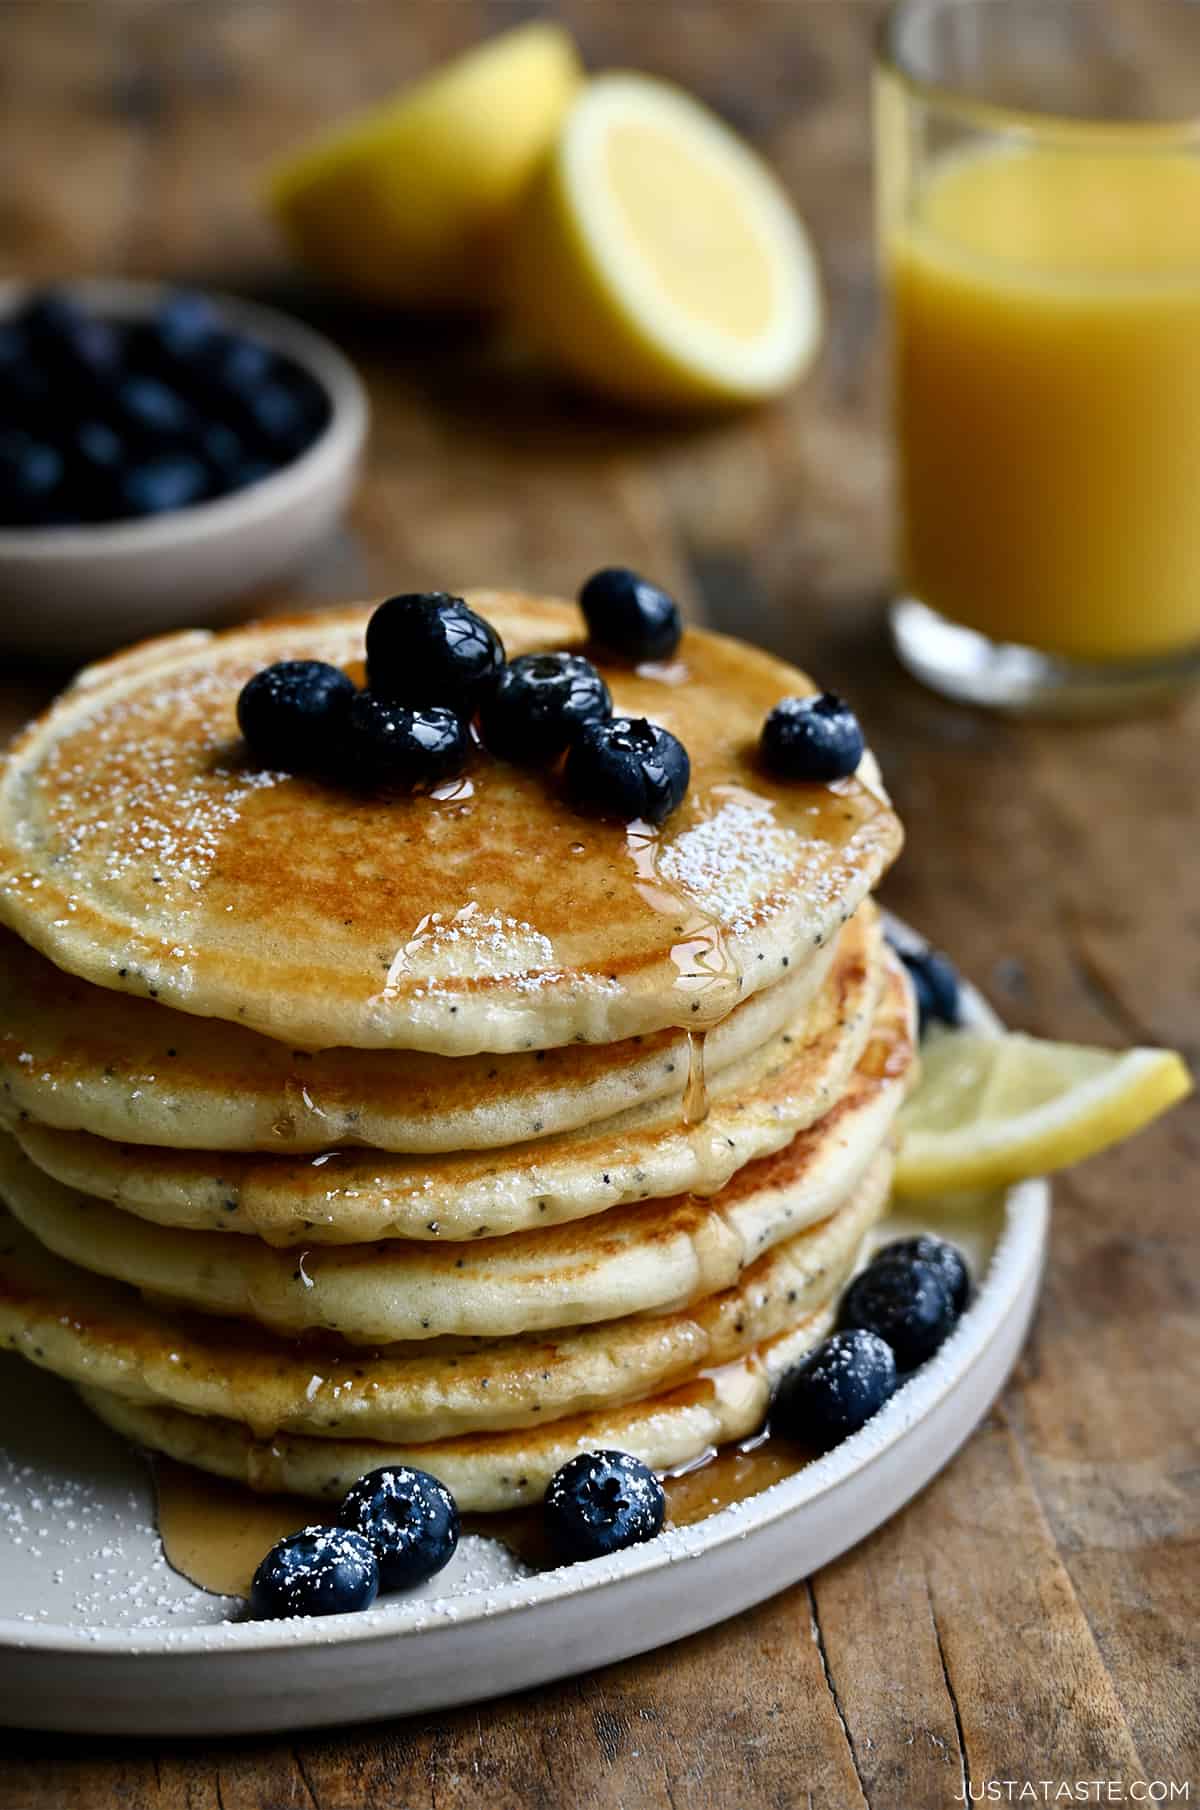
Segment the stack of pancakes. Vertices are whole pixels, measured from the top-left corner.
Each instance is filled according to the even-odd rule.
[[[89,670],[16,744],[0,776],[0,1156],[0,1341],[77,1384],[98,1415],[143,1445],[256,1487],[332,1498],[376,1464],[406,1460],[436,1473],[468,1510],[502,1510],[539,1497],[553,1471],[581,1448],[618,1447],[666,1469],[758,1429],[774,1379],[820,1338],[888,1193],[891,1127],[913,1064],[911,1001],[868,894],[899,848],[900,831],[869,754],[857,775],[825,786],[769,780],[755,759],[760,723],[777,701],[812,685],[768,655],[693,629],[670,668],[604,668],[619,713],[650,716],[680,736],[693,761],[688,798],[661,831],[576,816],[551,775],[479,756],[466,777],[415,797],[373,797],[253,765],[236,735],[235,704],[244,681],[278,658],[325,658],[361,677],[365,608],[152,642]],[[579,619],[568,606],[491,592],[471,598],[514,654],[578,642]]]

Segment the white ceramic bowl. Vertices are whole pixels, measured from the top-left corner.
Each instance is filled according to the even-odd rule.
[[[369,409],[363,386],[350,364],[330,342],[286,315],[231,297],[209,295],[224,323],[295,361],[321,385],[330,398],[331,420],[313,445],[290,464],[234,494],[146,519],[43,529],[0,529],[0,650],[71,660],[83,659],[151,634],[232,617],[242,599],[298,570],[334,528],[353,486],[365,437]],[[83,304],[113,318],[134,320],[150,315],[165,292],[162,285],[98,280],[70,284],[69,289]],[[16,310],[27,292],[26,285],[0,285],[0,317]]]

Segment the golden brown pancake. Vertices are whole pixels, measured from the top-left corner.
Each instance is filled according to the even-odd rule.
[[[0,1139],[0,1187],[12,1213],[52,1251],[74,1263],[207,1313],[248,1317],[284,1333],[334,1330],[355,1343],[455,1336],[499,1337],[530,1330],[583,1324],[699,1299],[729,1285],[761,1251],[841,1204],[885,1143],[906,1086],[912,1059],[909,996],[897,963],[891,963],[888,998],[861,1074],[831,1112],[767,1160],[746,1165],[709,1201],[691,1195],[618,1208],[575,1222],[461,1244],[408,1240],[279,1251],[257,1239],[151,1225],[54,1181],[25,1157],[11,1139]]]
[[[762,719],[782,696],[814,689],[803,675],[753,647],[689,629],[673,670],[603,667],[619,712],[649,716],[678,734],[692,757],[692,785],[682,806],[660,831],[579,817],[554,778],[480,755],[465,778],[425,795],[381,799],[265,769],[249,759],[236,731],[235,705],[242,683],[269,661],[305,657],[328,659],[360,676],[367,607],[151,642],[90,669],[15,743],[0,773],[0,919],[59,966],[99,985],[247,1026],[298,1047],[414,1048],[452,1055],[598,1042],[713,1022],[823,946],[860,903],[899,848],[900,830],[869,756],[857,775],[825,785],[770,780],[755,756]],[[489,591],[471,599],[500,630],[510,654],[577,644],[581,621],[571,606]]]
[[[56,967],[13,935],[0,930],[0,1120],[17,1123],[25,1116],[42,1125],[122,1142],[211,1151],[317,1152],[334,1146],[435,1154],[505,1146],[599,1122],[638,1102],[683,1099],[692,1059],[688,1033],[672,1028],[610,1045],[572,1044],[549,1050],[450,1058],[417,1051],[334,1049],[308,1053],[219,1019],[204,1019],[93,985]],[[812,960],[746,1000],[705,1035],[704,1064],[709,1078],[750,1054],[804,1012],[825,980],[836,945],[832,939]]]
[[[261,1491],[337,1500],[366,1472],[384,1465],[413,1465],[440,1477],[466,1512],[498,1512],[538,1501],[556,1470],[579,1452],[600,1448],[624,1450],[660,1471],[688,1464],[712,1448],[754,1433],[763,1425],[773,1384],[826,1334],[832,1323],[832,1310],[822,1307],[792,1329],[738,1359],[638,1402],[575,1415],[541,1426],[405,1444],[316,1438],[284,1433],[262,1440],[245,1424],[135,1402],[107,1390],[86,1385],[79,1390],[85,1402],[114,1430],[150,1449]]]
[[[246,1322],[185,1315],[147,1302],[134,1289],[96,1277],[49,1254],[23,1227],[0,1212],[0,1342],[69,1381],[103,1387],[131,1401],[246,1422],[263,1438],[282,1431],[329,1439],[425,1440],[539,1424],[657,1393],[701,1369],[739,1359],[760,1342],[787,1330],[829,1300],[848,1277],[864,1238],[884,1211],[891,1164],[886,1154],[876,1160],[846,1204],[819,1224],[798,1232],[753,1262],[733,1286],[689,1306],[585,1328],[493,1341],[430,1341],[366,1351],[335,1339],[284,1341]]]
[[[253,1234],[283,1245],[350,1245],[389,1237],[454,1242],[547,1227],[685,1190],[712,1195],[744,1164],[785,1144],[799,1129],[820,1119],[836,1103],[872,1037],[903,1041],[911,1008],[898,964],[884,953],[878,926],[860,913],[839,939],[834,967],[810,1016],[744,1060],[721,1071],[708,1089],[706,1116],[689,1125],[674,1101],[637,1107],[597,1126],[499,1151],[471,1152],[419,1160],[378,1152],[332,1151],[305,1158],[203,1153],[124,1145],[17,1121],[14,1135],[39,1168],[85,1193],[157,1223],[197,1230]]]

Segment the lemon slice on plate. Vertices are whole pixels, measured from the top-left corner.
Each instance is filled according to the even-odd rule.
[[[1119,1052],[1041,1040],[1017,1033],[995,1036],[962,1030],[932,1037],[923,1045],[920,1083],[900,1114],[902,1136],[894,1183],[897,1193],[914,1197],[999,1187],[1066,1167],[1129,1136],[1187,1094],[1193,1085],[1183,1059],[1173,1051],[1145,1048]]]
[[[477,306],[494,304],[510,218],[520,193],[549,146],[583,73],[572,40],[562,28],[549,23],[533,23],[502,34],[435,71],[388,103],[343,125],[277,165],[268,178],[268,204],[295,252],[310,269],[336,286],[370,301]]]
[[[706,108],[671,86],[638,75],[615,73],[598,77],[583,88],[565,116],[557,140],[517,211],[509,289],[515,309],[553,357],[572,374],[619,398],[660,405],[687,406],[751,401],[779,392],[793,382],[812,358],[820,337],[821,309],[815,261],[804,229],[776,178],[750,148]]]

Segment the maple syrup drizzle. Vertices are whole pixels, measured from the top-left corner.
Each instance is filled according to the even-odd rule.
[[[672,920],[677,942],[671,947],[670,960],[675,969],[674,985],[687,1012],[680,1015],[681,1027],[691,1030],[707,1029],[726,1017],[738,1000],[740,976],[721,920],[698,905],[693,897],[660,872],[661,838],[653,827],[640,820],[627,825],[626,844],[634,869],[636,891],[651,908]]]
[[[686,1031],[688,1059],[687,1075],[682,1100],[683,1123],[687,1126],[699,1125],[708,1116],[709,1102],[705,1066],[705,1045],[707,1033],[703,1031],[696,1032]]]
[[[295,1496],[261,1493],[159,1456],[154,1462],[158,1528],[167,1563],[196,1586],[220,1595],[246,1596],[257,1565],[278,1540],[306,1525],[330,1519],[330,1507]],[[668,1527],[690,1526],[750,1497],[803,1468],[809,1456],[796,1445],[763,1432],[735,1445],[709,1451],[664,1477]],[[553,1562],[542,1532],[540,1504],[507,1512],[464,1515],[462,1530],[496,1540],[532,1569],[547,1569]]]

